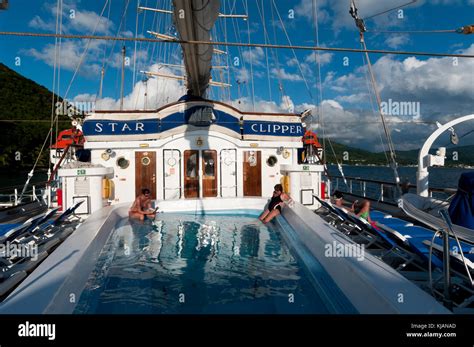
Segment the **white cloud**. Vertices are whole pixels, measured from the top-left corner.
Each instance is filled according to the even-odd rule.
[[[110,19],[102,17],[102,19],[96,12],[84,10],[76,11],[74,18],[69,18],[65,30],[68,31],[74,31],[84,33],[91,33],[95,30],[96,34],[109,34],[114,27],[113,23]]]
[[[84,51],[86,44],[86,40],[82,40],[80,41],[63,41],[61,47],[59,56],[61,61],[61,68],[67,70],[74,71],[80,62],[82,53]],[[54,66],[55,50],[55,44],[47,44],[39,50],[32,48],[21,51],[26,54],[44,62],[51,67]],[[89,61],[86,54],[80,71],[83,75],[96,76],[100,71],[100,66],[97,62]],[[89,56],[94,55],[95,49],[98,46],[92,46],[89,52]]]
[[[46,22],[39,16],[37,15],[33,17],[33,19],[29,22],[28,26],[35,29],[39,30],[54,31],[55,29],[55,23],[51,21]]]
[[[313,20],[314,14],[316,12],[318,16],[318,23],[324,23],[330,20],[330,16],[328,12],[324,7],[328,4],[329,0],[321,0],[317,1],[317,6],[316,10],[313,6],[314,0],[302,0],[295,8],[295,12],[297,16],[301,16],[311,21]]]
[[[245,50],[242,52],[242,56],[248,64],[252,63],[254,65],[258,66],[262,66],[264,65],[264,61],[265,55],[264,50],[260,47],[256,47],[249,50]]]
[[[186,93],[186,88],[177,80],[158,77],[148,79],[147,86],[143,80],[136,83],[131,93],[124,97],[124,110],[136,110],[145,108],[145,92],[147,92],[146,103],[148,109],[155,109],[167,104],[173,102]],[[96,101],[96,96],[91,94],[79,94],[72,100],[75,102],[96,102],[95,106],[96,110],[118,110],[120,107],[120,100],[108,97]],[[172,71],[157,64],[153,64],[147,71],[158,72],[170,75]]]
[[[423,140],[434,130],[434,125],[429,125],[436,121],[445,122],[461,115],[471,114],[474,101],[474,92],[471,87],[474,83],[474,61],[470,59],[459,59],[457,66],[451,58],[432,58],[422,60],[413,56],[401,60],[391,56],[384,56],[373,64],[374,72],[379,90],[383,101],[387,102],[391,99],[396,102],[412,102],[419,103],[421,114],[420,118],[415,114],[397,117],[385,116],[391,122],[403,122],[395,124],[389,123],[396,149],[409,149],[418,148]],[[337,141],[351,144],[351,135],[357,140],[351,145],[357,145],[367,148],[380,142],[380,136],[377,129],[381,126],[379,116],[374,115],[372,111],[364,111],[364,101],[367,105],[369,100],[366,76],[366,67],[360,67],[351,73],[338,77],[333,73],[329,73],[325,80],[326,87],[339,93],[335,98],[337,105],[328,101],[323,103],[323,109],[327,108],[324,117],[327,121],[325,129]],[[462,52],[466,54],[474,54],[474,44]],[[347,110],[348,105],[360,110]],[[430,123],[414,123],[412,121],[421,121]]]
[[[395,35],[390,35],[386,40],[385,42],[389,48],[397,49],[405,45],[410,42],[410,37],[409,39],[408,35],[402,34],[393,34]]]
[[[295,112],[296,107],[292,99],[288,95],[284,95],[279,105],[274,101],[261,100],[257,98],[255,101],[255,109],[252,100],[252,99],[248,97],[242,97],[233,101],[229,104],[244,112],[252,112],[254,109],[260,113],[291,113]]]
[[[95,34],[111,34],[111,32],[115,27],[113,22],[109,19],[104,17],[100,17],[99,14],[93,11],[83,10],[78,10],[77,7],[80,1],[71,0],[73,1],[64,1],[62,13],[62,29],[64,33],[69,33],[74,32],[86,34],[90,34],[95,30]],[[56,25],[56,18],[57,8],[56,3],[46,3],[44,6],[48,14],[48,18],[44,19],[38,15],[35,15],[30,21],[28,25],[35,29],[51,31],[55,31]]]
[[[278,69],[276,68],[272,68],[271,71],[271,73],[280,79],[283,80],[295,82],[303,81],[303,80],[300,74],[295,74],[289,73],[282,68]]]

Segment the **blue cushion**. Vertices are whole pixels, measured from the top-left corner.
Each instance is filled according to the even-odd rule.
[[[20,225],[21,224],[0,224],[0,236],[1,236],[5,235],[8,231]]]

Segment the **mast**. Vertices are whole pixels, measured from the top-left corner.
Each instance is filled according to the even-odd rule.
[[[121,81],[121,89],[120,106],[120,110],[123,110],[124,89],[124,81],[125,63],[126,50],[125,45],[122,48],[122,62]]]

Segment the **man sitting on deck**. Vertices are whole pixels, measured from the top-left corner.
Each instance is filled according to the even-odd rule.
[[[153,220],[155,218],[157,209],[152,209],[151,193],[149,189],[145,188],[146,189],[142,189],[142,193],[136,198],[129,211],[129,217],[134,219],[138,219],[142,221],[145,219],[145,216]]]

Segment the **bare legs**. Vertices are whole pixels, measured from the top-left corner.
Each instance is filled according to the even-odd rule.
[[[266,210],[260,215],[259,220],[266,224],[280,214],[280,211],[277,209],[271,210],[273,211]]]
[[[134,219],[136,219],[142,221],[144,220],[144,215],[140,213],[136,212],[129,211],[129,218]]]
[[[142,213],[137,212],[129,211],[129,218],[134,219],[141,220],[139,221],[144,221],[145,217],[146,216]],[[156,216],[156,214],[154,213],[150,214],[146,214],[147,218],[154,220]]]

